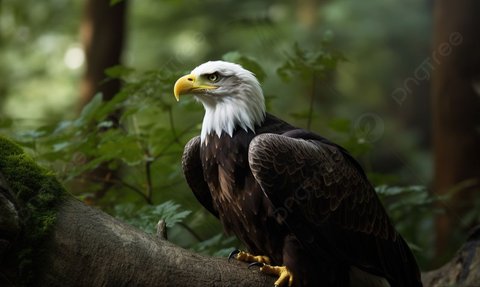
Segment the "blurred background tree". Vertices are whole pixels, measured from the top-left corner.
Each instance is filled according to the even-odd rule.
[[[476,15],[480,8],[480,3],[476,1],[466,1],[454,4],[447,1],[437,1],[434,12],[435,18],[434,45],[435,72],[432,81],[432,108],[434,115],[434,135],[435,173],[433,190],[439,194],[450,194],[449,200],[443,203],[446,207],[444,213],[437,218],[436,225],[437,242],[436,251],[439,260],[446,259],[444,256],[456,246],[456,242],[469,228],[478,223],[479,216],[480,166],[480,56],[480,38],[476,35],[476,28],[480,23]]]
[[[85,3],[80,29],[81,38],[83,49],[85,56],[85,69],[80,88],[80,99],[78,107],[80,111],[98,93],[102,93],[103,99],[107,101],[111,99],[120,91],[121,83],[119,79],[106,79],[105,70],[111,67],[116,66],[121,64],[121,58],[124,48],[126,24],[127,1],[122,1],[113,6],[111,5],[109,0],[88,0]],[[108,167],[109,162],[104,162],[91,171],[85,174],[82,179],[87,182],[102,182],[102,187],[95,192],[95,198],[102,197],[110,188],[112,184],[103,180],[106,178],[111,177],[114,172]],[[120,110],[113,111],[109,116],[114,126],[118,126],[118,118]]]
[[[105,69],[121,64],[121,56],[124,49],[124,44],[126,24],[127,1],[122,1],[112,6],[108,0],[97,1],[89,0],[85,4],[80,30],[83,49],[85,54],[85,70],[83,76],[80,93],[80,106],[82,107],[89,102],[94,96],[98,92],[102,93],[105,100],[109,100],[120,91],[120,81],[114,79],[109,81],[105,81],[106,76]]]
[[[222,58],[240,63],[256,73],[264,88],[269,111],[301,127],[310,128],[346,147],[362,163],[400,231],[410,243],[424,269],[430,268],[439,254],[449,258],[465,237],[465,230],[452,227],[441,235],[452,239],[448,246],[439,244],[435,253],[435,217],[451,205],[446,201],[451,192],[450,186],[439,194],[438,188],[430,188],[433,178],[430,96],[431,74],[439,71],[428,65],[443,38],[437,35],[432,46],[434,1],[337,0],[261,1],[152,1],[92,1],[66,0],[25,1],[1,0],[0,5],[0,129],[28,148],[36,159],[57,172],[58,176],[79,198],[148,231],[160,217],[168,218],[169,240],[204,253],[222,255],[239,242],[222,234],[220,224],[200,207],[184,182],[180,167],[180,155],[187,140],[199,132],[203,108],[192,101],[174,102],[172,86],[177,77],[208,60]],[[472,195],[472,204],[459,220],[477,221],[478,198]],[[448,29],[435,24],[435,29],[448,34]],[[465,134],[475,136],[479,133],[469,130]],[[91,177],[100,167],[100,176]],[[469,11],[479,11],[473,5]],[[452,51],[460,47],[452,44]]]

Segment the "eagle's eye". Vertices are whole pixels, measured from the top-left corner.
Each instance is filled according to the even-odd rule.
[[[211,73],[213,74],[208,74],[207,77],[208,80],[213,83],[218,81],[220,78],[218,74],[219,73]]]

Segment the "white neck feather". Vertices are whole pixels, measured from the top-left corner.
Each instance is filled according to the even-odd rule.
[[[205,142],[207,135],[214,133],[219,137],[224,132],[232,137],[235,129],[240,128],[246,131],[255,131],[255,126],[261,124],[265,117],[265,108],[263,100],[263,97],[257,97],[258,101],[252,100],[254,101],[246,102],[238,98],[228,98],[214,104],[207,101],[202,101],[205,109],[205,115],[203,121],[201,133],[201,143]]]

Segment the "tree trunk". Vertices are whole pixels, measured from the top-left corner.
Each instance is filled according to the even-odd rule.
[[[80,111],[97,93],[102,93],[103,100],[107,101],[114,97],[120,90],[121,86],[119,79],[106,79],[105,69],[121,64],[121,57],[124,45],[126,22],[127,0],[120,1],[111,7],[110,0],[87,0],[81,25],[81,32],[82,40],[86,57],[86,69],[81,84],[81,92],[79,106]],[[107,178],[111,177],[114,172],[108,167],[108,163],[103,163],[94,170],[82,176],[87,180],[80,180],[77,186],[83,188],[86,182],[92,181],[92,179],[101,183],[94,192],[94,200],[102,198],[112,185],[102,181]],[[120,110],[109,116],[114,125],[118,125]]]
[[[453,247],[451,241],[455,226],[461,226],[465,232],[466,225],[472,223],[464,222],[466,213],[472,210],[473,204],[479,197],[478,192],[480,188],[480,134],[478,129],[480,125],[480,38],[478,34],[480,6],[480,2],[475,0],[455,1],[439,0],[434,3],[434,52],[432,60],[434,66],[432,88],[433,136],[435,164],[434,173],[434,192],[438,195],[445,195],[453,192],[452,197],[441,205],[447,212],[438,217],[436,224],[436,234],[437,238],[436,249],[437,256],[445,254],[448,249]]]
[[[81,25],[81,32],[82,40],[86,56],[86,69],[81,86],[81,93],[80,108],[90,101],[93,96],[98,92],[103,93],[104,99],[107,100],[111,99],[120,89],[120,82],[117,80],[104,81],[106,77],[104,71],[108,68],[120,64],[124,44],[127,0],[118,3],[113,6],[110,5],[110,0],[87,0]]]
[[[299,22],[303,28],[310,30],[314,29],[315,24],[318,22],[318,17],[317,8],[322,1],[314,0],[297,0],[296,11],[298,24]]]

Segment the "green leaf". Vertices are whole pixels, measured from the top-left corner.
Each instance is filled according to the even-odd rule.
[[[143,162],[144,158],[142,150],[137,139],[134,135],[125,135],[122,131],[115,129],[110,129],[103,133],[101,140],[97,147],[97,154],[101,155],[105,159],[120,159],[126,164],[130,166],[134,166],[139,164]]]
[[[314,76],[319,79],[325,79],[327,74],[333,72],[336,68],[338,63],[345,58],[339,53],[328,49],[328,45],[329,41],[324,41],[321,46],[313,51],[303,50],[298,43],[294,44],[291,52],[286,55],[284,63],[277,69],[277,73],[284,81],[288,81],[293,78],[297,78],[309,80]]]
[[[75,124],[78,128],[86,124],[91,122],[96,117],[96,113],[100,108],[103,103],[103,96],[101,93],[97,93],[83,108],[79,117],[76,121],[75,119]]]
[[[110,67],[105,70],[105,73],[108,77],[116,79],[123,79],[131,75],[135,70],[131,68],[120,65],[115,65],[117,66]],[[118,2],[124,1],[122,0],[111,0],[111,4],[113,2],[119,3]]]

